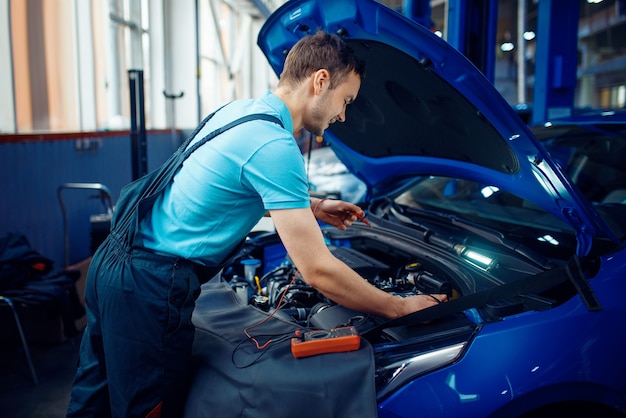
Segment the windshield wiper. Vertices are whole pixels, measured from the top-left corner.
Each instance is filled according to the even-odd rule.
[[[400,221],[404,223],[419,227],[418,232],[424,241],[452,251],[458,254],[464,250],[465,246],[452,240],[439,237],[429,228],[415,221],[410,215],[425,217],[438,222],[444,221],[451,225],[469,232],[486,240],[500,245],[513,252],[520,255],[545,269],[549,269],[554,268],[554,263],[527,247],[515,241],[507,239],[501,232],[484,226],[475,224],[450,214],[436,212],[400,205],[394,202],[391,206],[391,210],[394,216]]]

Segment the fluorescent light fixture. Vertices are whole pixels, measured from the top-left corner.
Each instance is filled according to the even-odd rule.
[[[493,267],[497,265],[497,260],[490,257],[476,250],[470,248],[462,244],[455,244],[453,250],[456,254],[466,260],[471,264],[486,271]]]
[[[467,249],[463,252],[462,256],[466,259],[471,263],[482,269],[487,270],[493,266],[494,260],[491,258],[474,250]]]

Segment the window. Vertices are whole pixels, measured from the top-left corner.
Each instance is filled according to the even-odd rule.
[[[60,132],[85,132],[103,130],[125,130],[130,128],[129,70],[143,70],[145,122],[148,129],[178,128],[191,130],[208,113],[220,105],[233,99],[259,96],[277,80],[256,44],[256,37],[263,22],[259,9],[248,1],[202,0],[195,2],[134,0],[0,0],[0,92],[0,133]]]
[[[2,88],[12,93],[0,99],[0,109],[3,115],[0,121],[0,132],[15,133],[62,131],[90,131],[106,129],[128,129],[129,98],[128,87],[128,69],[144,69],[144,82],[150,81],[147,56],[149,49],[147,32],[148,0],[87,1],[76,0],[36,1],[10,1],[0,13],[0,22],[6,22],[0,35],[0,58],[3,63],[13,63],[2,67]]]

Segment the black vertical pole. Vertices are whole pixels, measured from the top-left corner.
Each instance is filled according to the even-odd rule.
[[[130,109],[131,117],[131,149],[132,179],[134,180],[146,174],[147,172],[147,147],[145,121],[144,98],[143,70],[129,70]]]

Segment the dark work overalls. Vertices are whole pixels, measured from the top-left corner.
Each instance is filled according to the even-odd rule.
[[[263,119],[283,125],[276,117],[263,114],[247,115],[211,133],[189,148],[189,144],[214,113],[206,118],[189,138],[170,159],[158,169],[124,187],[114,213],[110,234],[94,254],[88,271],[85,293],[87,309],[87,325],[81,343],[79,365],[74,381],[67,417],[181,417],[190,370],[194,328],[190,318],[202,283],[220,271],[221,266],[202,266],[180,257],[156,254],[143,247],[139,226],[158,196],[172,180],[174,175],[192,152],[212,138],[240,123],[255,119]]]

